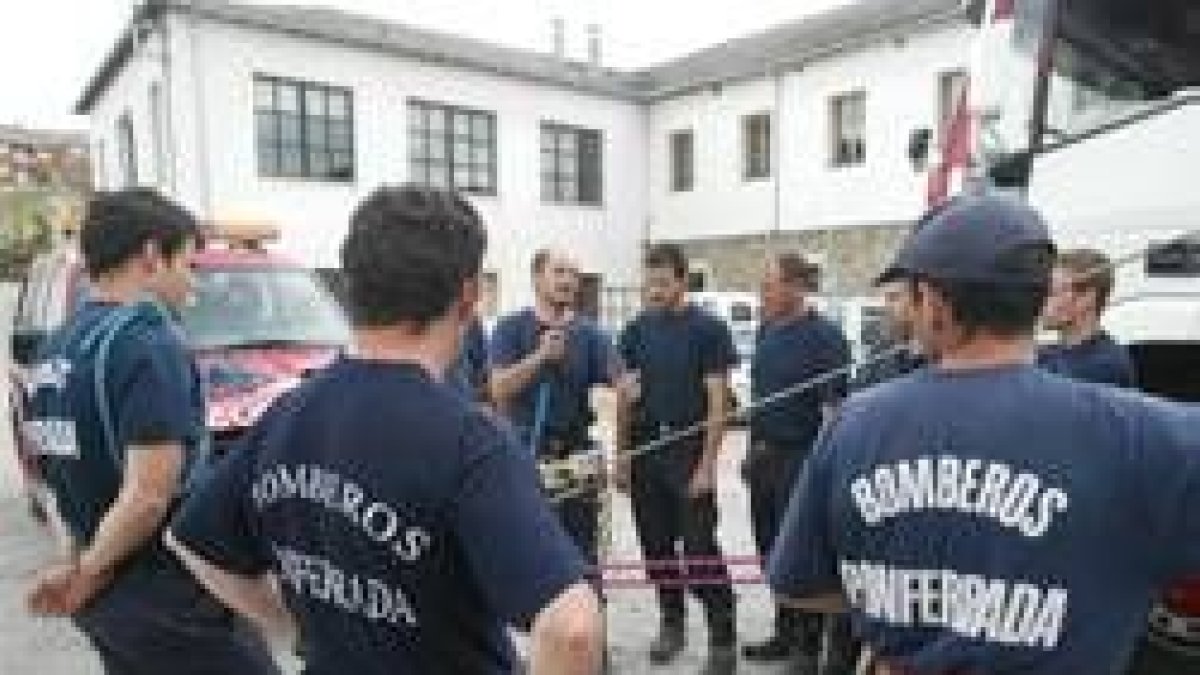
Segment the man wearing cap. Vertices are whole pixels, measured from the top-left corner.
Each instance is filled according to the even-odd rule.
[[[796,253],[781,253],[769,260],[761,289],[763,319],[751,366],[753,400],[761,401],[846,367],[850,360],[848,344],[840,328],[815,310],[806,298],[818,288],[819,269]],[[846,394],[846,377],[840,376],[762,406],[750,419],[750,445],[743,471],[748,483],[755,541],[760,555],[765,557],[769,552],[787,507],[793,484],[824,420]],[[748,661],[802,660],[801,668],[813,664],[820,648],[821,617],[778,606],[776,613],[774,634],[763,643],[745,645],[742,653]]]
[[[901,377],[927,365],[927,361],[913,335],[914,325],[913,307],[909,297],[907,285],[900,281],[890,281],[880,284],[885,309],[887,338],[885,344],[877,349],[874,354],[868,354],[865,362],[860,365],[853,380],[851,388],[856,391],[864,389]]]
[[[1158,589],[1200,563],[1200,411],[1108,387],[1062,379],[1035,367],[1034,329],[1049,288],[1054,249],[1041,216],[1013,197],[983,195],[958,198],[925,218],[898,255],[885,277],[906,282],[914,305],[916,337],[935,365],[851,397],[822,435],[802,474],[768,567],[773,589],[800,607],[850,610],[858,635],[878,654],[873,673],[1120,673],[1125,667]]]
[[[1044,313],[1045,327],[1060,334],[1060,343],[1043,347],[1039,353],[1039,363],[1049,371],[1074,379],[1130,388],[1134,387],[1134,366],[1128,350],[1114,340],[1100,325],[1101,316],[1110,298],[1114,285],[1114,267],[1106,255],[1094,250],[1080,249],[1061,253],[1057,258],[1052,278],[1050,295]]]

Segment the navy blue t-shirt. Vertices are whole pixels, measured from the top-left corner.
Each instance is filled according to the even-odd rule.
[[[620,337],[619,348],[626,367],[638,373],[640,396],[635,423],[644,432],[656,433],[660,424],[676,427],[703,421],[707,414],[706,377],[725,374],[738,363],[739,358],[728,326],[724,321],[694,305],[689,305],[679,311],[654,309],[644,311],[626,326]]]
[[[546,385],[546,407],[542,438],[570,441],[583,441],[592,420],[589,396],[593,387],[611,384],[619,368],[616,355],[608,336],[591,321],[580,317],[572,320],[566,327],[567,355],[561,363],[545,365],[532,385],[523,390],[505,409],[515,427],[525,436],[532,431],[541,388]],[[534,310],[526,309],[501,318],[493,330],[489,354],[493,367],[509,367],[525,359],[537,349],[543,328]]]
[[[760,328],[751,366],[752,394],[756,401],[847,366],[850,360],[849,347],[839,327],[820,315],[810,311],[802,316],[783,321],[765,324]],[[846,395],[847,377],[842,376],[764,406],[755,412],[750,421],[752,438],[772,444],[797,448],[806,451],[817,435],[823,422],[823,406],[834,404]]]
[[[486,414],[415,365],[344,359],[281,399],[217,469],[214,478],[185,503],[172,529],[183,544],[220,567],[246,575],[275,571],[305,637],[309,675],[419,673],[510,673],[514,659],[504,624],[525,624],[566,588],[584,578],[584,564],[541,495],[533,463]]]
[[[850,388],[854,391],[860,391],[902,377],[928,365],[926,357],[901,344],[881,348],[886,354],[881,357],[870,358],[858,368]]]
[[[1144,628],[1153,596],[1168,583],[1200,565],[1200,410],[1108,387],[1074,382],[1027,365],[959,373],[928,369],[851,397],[820,439],[798,485],[769,564],[770,583],[782,596],[803,597],[839,589],[850,602],[856,631],[885,657],[914,672],[1025,673],[1120,673]]]
[[[200,380],[173,319],[162,309],[146,301],[133,306],[85,303],[63,328],[49,339],[30,375],[30,416],[24,427],[65,522],[80,545],[87,545],[120,491],[127,448],[178,441],[187,451],[182,491],[194,473],[207,461],[207,437],[204,400]],[[103,383],[102,391],[96,384],[99,377]]]
[[[1038,361],[1043,368],[1060,375],[1077,380],[1128,388],[1134,388],[1136,379],[1132,359],[1127,348],[1119,344],[1106,332],[1100,331],[1087,340],[1077,345],[1046,345],[1039,350]]]
[[[448,380],[471,400],[479,398],[487,381],[488,365],[488,355],[487,340],[482,322],[476,320],[469,324],[464,335],[458,359],[452,368]]]

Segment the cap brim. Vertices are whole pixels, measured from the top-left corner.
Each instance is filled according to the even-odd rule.
[[[911,277],[912,273],[902,267],[896,266],[891,266],[879,275],[874,281],[874,286],[879,286]]]

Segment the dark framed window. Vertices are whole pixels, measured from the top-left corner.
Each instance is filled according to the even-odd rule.
[[[831,147],[832,163],[836,168],[863,164],[865,159],[866,92],[855,92],[834,97],[831,104]]]
[[[120,174],[123,187],[133,187],[138,185],[138,170],[136,138],[133,123],[130,115],[126,113],[120,116],[117,123],[118,160],[120,164]]]
[[[427,186],[483,195],[497,195],[497,147],[496,118],[495,113],[414,99],[408,100],[408,128],[410,181]]]
[[[541,126],[541,169],[543,202],[600,206],[603,202],[603,180],[602,176],[603,158],[603,137],[601,131],[574,127],[556,123],[544,122]]]
[[[256,142],[259,175],[268,178],[297,178],[349,182],[355,178],[355,152],[353,95],[351,89],[279,77],[256,75],[254,79]]]
[[[742,126],[744,165],[744,179],[749,180],[757,180],[766,179],[771,176],[771,115],[767,113],[757,113],[743,117]]]
[[[669,139],[671,187],[673,192],[684,192],[691,191],[694,187],[694,133],[690,130],[672,132]]]

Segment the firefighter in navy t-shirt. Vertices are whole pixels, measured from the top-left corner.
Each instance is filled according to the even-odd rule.
[[[819,269],[795,253],[782,253],[769,260],[762,284],[762,321],[751,366],[753,400],[761,401],[797,386],[847,367],[850,361],[849,348],[841,329],[810,306],[806,297],[817,290]],[[755,541],[760,555],[766,557],[778,532],[795,480],[826,417],[834,410],[846,392],[846,378],[844,374],[820,384],[781,398],[756,410],[750,419],[750,443],[743,471],[748,483]],[[762,643],[746,645],[742,651],[748,661],[770,661],[792,659],[813,663],[820,649],[821,617],[778,607],[773,637]]]
[[[488,415],[442,378],[459,354],[462,335],[473,316],[484,244],[484,227],[472,207],[455,194],[413,187],[379,189],[358,208],[341,253],[355,333],[355,352],[280,400],[207,484],[184,505],[168,541],[215,595],[266,625],[288,626],[283,601],[271,591],[274,575],[303,637],[309,675],[420,673],[472,674],[513,672],[515,665],[506,625],[532,626],[531,672],[587,674],[599,669],[603,630],[598,599],[585,578],[586,566],[540,493],[532,461]]]
[[[724,439],[728,404],[728,375],[738,358],[727,324],[687,301],[687,260],[676,245],[661,244],[646,252],[646,309],[625,327],[618,342],[622,358],[637,386],[620,388],[617,483],[629,488],[640,543],[645,558],[654,562],[647,575],[656,583],[661,625],[659,635],[649,649],[649,661],[658,666],[674,660],[686,646],[685,591],[689,586],[682,574],[699,582],[689,587],[704,606],[709,629],[709,657],[703,673],[715,675],[735,672],[737,662],[735,600],[718,541],[717,463]],[[704,422],[700,431],[624,461],[623,452]],[[680,551],[691,560],[685,567],[679,559]]]
[[[543,462],[574,461],[577,474],[565,483],[569,496],[555,504],[563,524],[592,566],[598,563],[599,484],[603,460],[589,432],[594,418],[590,396],[596,387],[616,385],[621,370],[612,343],[595,323],[575,311],[579,289],[579,273],[575,263],[564,253],[544,249],[535,254],[532,267],[535,305],[501,318],[493,331],[489,355],[492,365],[490,390],[498,412],[508,418],[531,455]]]
[[[859,365],[851,384],[851,390],[858,391],[901,377],[927,365],[927,361],[913,335],[913,310],[906,283],[899,281],[887,281],[879,284],[883,299],[886,320],[884,341],[864,357],[864,362]]]
[[[1200,564],[1200,411],[1117,389],[1060,378],[1035,366],[1034,329],[1049,287],[1053,250],[1042,218],[1012,196],[959,197],[926,217],[899,253],[887,276],[907,280],[914,303],[918,341],[936,364],[849,398],[823,434],[801,477],[769,565],[772,588],[801,606],[835,611],[848,606],[857,633],[878,656],[873,673],[958,673],[1095,674],[1122,673],[1159,589]]]
[[[30,599],[34,612],[69,616],[90,640],[110,675],[142,672],[187,675],[246,675],[278,672],[264,643],[230,612],[206,594],[159,542],[173,508],[206,468],[209,460],[204,400],[198,378],[172,309],[184,306],[192,290],[190,259],[199,231],[192,215],[152,191],[138,189],[99,194],[90,201],[79,242],[88,277],[88,300],[49,341],[30,379],[31,409],[25,431],[40,453],[39,462],[72,541],[70,561],[47,570],[39,579]]]
[[[1102,253],[1085,249],[1062,252],[1056,261],[1050,292],[1043,318],[1045,327],[1060,334],[1060,343],[1044,346],[1039,352],[1038,362],[1049,371],[1074,379],[1129,388],[1135,387],[1134,366],[1128,350],[1116,342],[1100,325],[1101,315],[1108,303],[1114,286],[1114,269],[1110,260]]]

